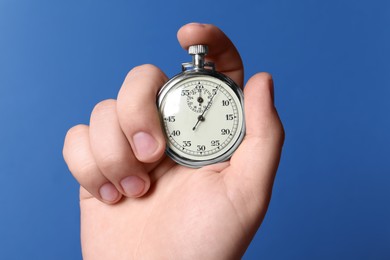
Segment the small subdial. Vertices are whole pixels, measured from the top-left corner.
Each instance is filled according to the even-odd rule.
[[[193,111],[197,113],[203,113],[212,97],[212,95],[210,91],[202,86],[196,86],[194,89],[190,90],[187,96],[187,104],[189,108]]]

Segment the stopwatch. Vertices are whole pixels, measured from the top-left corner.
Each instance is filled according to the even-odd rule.
[[[157,97],[157,103],[162,127],[166,140],[166,154],[179,164],[189,167],[196,168],[228,160],[243,140],[245,133],[244,100],[242,91],[233,80],[223,74],[216,71],[213,63],[204,61],[209,49],[206,45],[194,45],[189,47],[188,52],[192,57],[192,62],[182,63],[182,72],[169,80],[160,90]]]

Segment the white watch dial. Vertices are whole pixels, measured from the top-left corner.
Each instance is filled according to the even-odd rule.
[[[242,133],[244,121],[244,116],[242,110],[242,102],[235,92],[223,81],[217,78],[204,75],[191,77],[178,82],[167,91],[160,101],[160,110],[167,138],[167,145],[170,150],[179,156],[194,161],[198,161],[213,160],[224,155],[235,146],[238,139],[242,137]]]

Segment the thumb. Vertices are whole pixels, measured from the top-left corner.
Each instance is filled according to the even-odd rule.
[[[227,182],[231,189],[239,191],[243,195],[251,196],[245,201],[252,201],[258,205],[259,199],[263,199],[263,203],[268,203],[271,194],[273,182],[279,162],[284,139],[284,130],[273,103],[273,83],[271,75],[267,73],[258,73],[249,80],[244,89],[246,129],[246,135],[243,141],[231,159],[229,173],[226,174]]]

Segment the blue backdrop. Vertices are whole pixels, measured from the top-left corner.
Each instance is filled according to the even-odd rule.
[[[194,21],[216,24],[230,36],[241,53],[246,69],[246,80],[257,71],[268,71],[274,75],[276,104],[286,130],[286,141],[269,211],[244,259],[390,259],[390,1],[311,1],[266,0],[252,1],[145,1],[69,0],[65,1],[41,0],[0,0],[0,259],[80,259],[78,186],[69,173],[62,157],[62,143],[67,129],[78,123],[88,123],[90,112],[96,103],[107,98],[114,98],[128,70],[139,64],[152,63],[160,67],[170,76],[179,71],[181,62],[189,59],[177,43],[176,32],[183,24]]]

